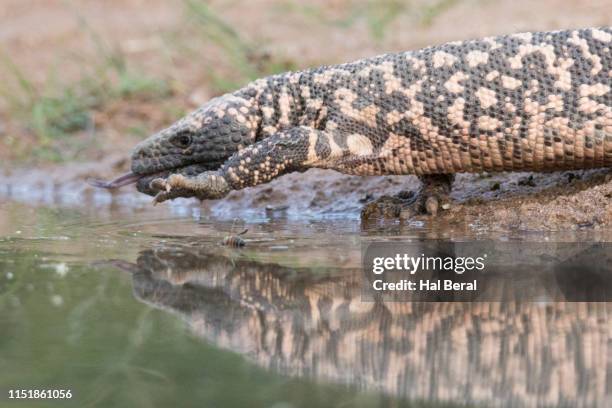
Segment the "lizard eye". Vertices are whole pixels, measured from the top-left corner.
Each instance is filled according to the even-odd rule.
[[[191,136],[188,132],[184,131],[173,136],[170,140],[171,143],[176,146],[180,148],[185,148],[189,147],[192,142],[192,140]]]

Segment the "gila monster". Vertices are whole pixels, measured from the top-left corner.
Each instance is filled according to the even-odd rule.
[[[532,32],[448,43],[418,50],[378,56],[348,63],[274,75],[257,80],[236,91],[211,100],[199,109],[137,145],[133,151],[131,172],[103,186],[114,187],[136,182],[139,191],[155,196],[154,203],[178,197],[222,198],[231,191],[267,182],[286,173],[314,168],[324,168],[355,175],[417,175],[424,185],[415,206],[416,211],[435,213],[442,198],[449,193],[454,174],[460,172],[547,171],[609,167],[612,163],[612,52],[612,27],[546,32]]]

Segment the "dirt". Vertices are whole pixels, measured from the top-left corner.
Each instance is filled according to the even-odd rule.
[[[96,132],[76,136],[87,146],[77,157],[80,162],[55,166],[37,163],[34,169],[30,160],[17,157],[11,149],[16,144],[38,143],[27,123],[19,122],[8,101],[0,98],[0,158],[5,169],[4,182],[0,184],[0,196],[21,197],[27,201],[51,191],[61,195],[71,190],[75,201],[95,193],[83,182],[88,176],[113,177],[128,168],[127,151],[139,139],[177,119],[175,112],[191,109],[211,98],[214,86],[202,65],[213,62],[229,72],[233,69],[214,46],[186,28],[186,12],[174,2],[134,0],[84,1],[36,0],[4,0],[0,6],[0,47],[35,86],[43,86],[54,72],[60,71],[62,82],[77,81],[84,67],[100,56],[90,32],[95,33],[142,72],[168,80],[173,90],[163,101],[142,99],[113,101],[93,111]],[[337,0],[309,2],[307,6],[295,1],[265,0],[256,2],[240,1],[211,1],[211,8],[244,38],[266,52],[300,67],[347,61],[386,52],[411,49],[446,41],[528,30],[540,30],[610,24],[612,20],[612,1],[547,0],[536,2],[525,0],[501,1],[469,0],[453,2],[427,21],[423,17],[433,2],[414,1],[384,28],[383,35],[376,38],[362,2]],[[606,228],[612,221],[612,185],[605,171],[544,174],[460,175],[455,182],[452,207],[433,219],[419,218],[420,226],[436,228],[462,228],[500,230],[556,230]],[[233,193],[227,199],[203,204],[203,209],[219,216],[252,213],[271,216],[358,217],[362,205],[377,197],[418,188],[418,183],[414,177],[350,177],[328,171],[312,170],[302,174],[291,174],[266,185]],[[0,81],[14,86],[15,79],[4,67],[0,67]],[[144,207],[149,199],[127,191],[118,193],[139,198],[130,202]],[[130,136],[128,130],[136,126],[142,128],[143,136]]]

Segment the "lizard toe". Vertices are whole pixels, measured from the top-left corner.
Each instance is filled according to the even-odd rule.
[[[432,195],[425,198],[425,209],[427,214],[432,216],[436,216],[438,212],[439,206],[439,202],[438,198],[434,195]]]
[[[170,191],[170,186],[167,182],[166,179],[160,178],[155,178],[150,182],[149,187],[151,189],[158,192],[165,191],[167,192]]]

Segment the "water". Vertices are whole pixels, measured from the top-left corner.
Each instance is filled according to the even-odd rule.
[[[224,252],[217,244],[233,228],[231,223],[220,223],[214,233],[209,225],[191,217],[177,217],[167,213],[162,221],[158,215],[133,215],[112,222],[113,212],[99,216],[78,211],[30,207],[15,203],[4,203],[0,210],[0,330],[0,386],[3,390],[0,405],[8,404],[5,393],[9,388],[30,389],[70,389],[75,397],[61,406],[204,406],[229,407],[256,406],[269,407],[349,405],[376,406],[390,399],[382,395],[355,392],[354,388],[320,383],[312,379],[292,378],[262,368],[231,350],[203,340],[181,319],[150,300],[141,298],[133,273],[120,269],[155,247],[178,246],[194,238],[198,246]],[[286,237],[269,242],[261,237],[262,245],[272,247],[268,255],[288,257],[283,245],[292,242],[295,231],[287,229]],[[317,225],[307,225],[304,229],[317,232]],[[254,232],[248,235],[252,240],[258,234]],[[230,256],[235,250],[224,250]]]
[[[7,399],[8,389],[71,389],[73,397],[59,406],[330,407],[372,407],[494,405],[531,406],[609,406],[612,385],[610,304],[539,303],[391,303],[386,305],[359,302],[360,240],[440,236],[441,231],[429,231],[418,226],[362,229],[354,218],[320,219],[242,218],[237,221],[209,219],[194,206],[146,208],[119,206],[61,208],[8,201],[0,202],[0,406],[58,406],[58,402],[14,404]],[[224,237],[248,228],[246,248],[239,250],[218,245]]]

